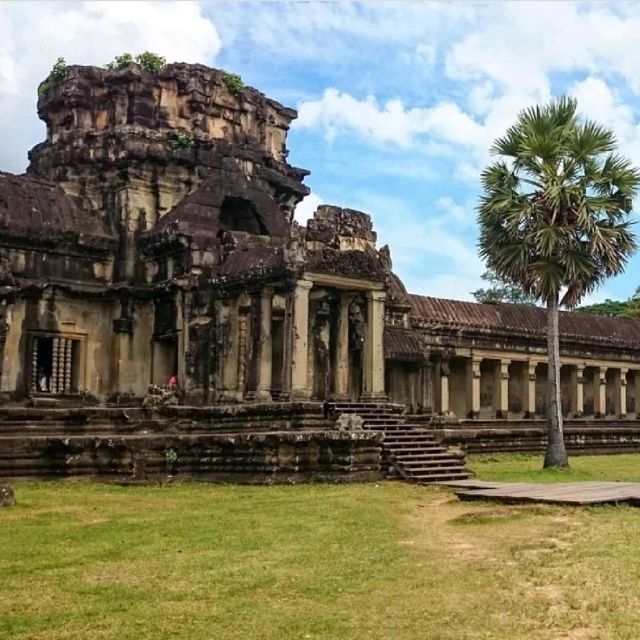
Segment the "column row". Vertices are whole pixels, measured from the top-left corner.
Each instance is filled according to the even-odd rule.
[[[532,417],[546,414],[546,363],[538,360],[493,359],[474,356],[468,358],[454,357],[439,362],[440,375],[437,387],[438,407],[440,413],[476,419],[485,418]],[[624,418],[628,412],[640,413],[640,369],[594,365],[563,364],[561,370],[562,409],[565,416],[580,417],[587,415],[602,418],[608,415]],[[628,391],[628,384],[632,384],[630,395]]]

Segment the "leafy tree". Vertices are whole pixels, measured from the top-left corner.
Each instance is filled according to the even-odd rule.
[[[522,287],[501,280],[496,274],[491,271],[486,271],[480,278],[490,286],[487,288],[481,288],[471,292],[477,303],[488,303],[505,302],[517,304],[528,304],[532,305],[536,303],[536,298],[522,289]]]
[[[166,65],[166,61],[165,57],[159,55],[148,51],[146,51],[136,56],[136,63],[146,70],[153,72],[160,72]]]
[[[479,206],[480,252],[489,267],[502,279],[520,284],[523,290],[547,305],[548,374],[547,447],[544,462],[545,468],[569,466],[564,442],[560,397],[559,306],[574,307],[585,294],[593,290],[604,280],[621,272],[628,258],[636,250],[636,240],[630,228],[629,216],[632,200],[640,184],[640,171],[626,159],[616,154],[616,139],[610,130],[594,122],[579,118],[575,99],[563,97],[543,106],[536,106],[522,111],[503,137],[495,140],[491,152],[502,157],[487,167],[482,174],[483,195]]]
[[[38,86],[38,95],[41,96],[45,94],[51,87],[59,83],[65,76],[67,67],[65,59],[62,57],[58,57],[46,79]]]
[[[237,98],[240,97],[244,89],[244,84],[240,75],[224,71],[223,70],[222,75],[222,79],[230,93]]]
[[[133,65],[135,62],[133,56],[129,53],[125,52],[121,54],[116,56],[114,60],[106,65],[107,69],[112,70],[121,70]]]
[[[164,57],[149,51],[146,51],[133,57],[130,53],[125,52],[115,57],[113,61],[107,64],[106,68],[110,70],[121,70],[136,65],[148,71],[156,73],[162,70],[166,65],[166,60]]]
[[[626,317],[632,317],[636,318],[640,317],[640,287],[638,287],[630,298],[625,301],[607,299],[603,302],[576,308],[576,310],[585,313],[600,315]]]

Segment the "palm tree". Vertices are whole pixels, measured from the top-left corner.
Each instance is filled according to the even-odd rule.
[[[519,286],[547,306],[548,375],[547,418],[548,439],[544,467],[569,466],[563,436],[560,389],[559,328],[559,306],[573,307],[604,280],[622,272],[628,258],[636,250],[636,239],[630,228],[629,215],[634,197],[640,184],[640,171],[626,159],[615,153],[617,145],[614,135],[608,128],[578,116],[576,100],[564,96],[544,106],[535,106],[522,111],[504,136],[494,142],[491,153],[502,157],[486,168],[482,175],[483,195],[479,206],[480,252],[488,267],[504,280]]]

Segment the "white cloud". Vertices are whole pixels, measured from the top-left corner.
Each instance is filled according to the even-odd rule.
[[[312,192],[304,198],[296,207],[294,214],[294,219],[301,225],[305,226],[308,220],[312,217],[319,205],[324,204],[324,200],[318,195]]]
[[[460,109],[455,103],[443,102],[434,107],[420,108],[406,108],[401,99],[391,99],[381,106],[373,95],[361,100],[334,88],[325,89],[321,99],[304,101],[299,105],[299,118],[294,126],[304,128],[319,126],[324,129],[329,139],[333,138],[338,132],[347,131],[354,132],[367,139],[382,143],[394,143],[402,147],[409,147],[418,136],[430,134],[438,139],[462,145],[475,146],[484,139],[482,127]]]
[[[44,127],[38,123],[36,112],[36,87],[46,76],[58,56],[64,57],[68,64],[104,64],[125,50],[135,54],[148,49],[165,56],[170,61],[211,62],[220,50],[221,42],[214,24],[203,15],[201,6],[194,2],[23,2],[0,3],[0,140],[0,167],[17,172],[25,167],[27,149],[43,138]]]

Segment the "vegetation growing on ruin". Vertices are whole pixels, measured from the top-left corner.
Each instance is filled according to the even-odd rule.
[[[43,95],[52,87],[59,83],[65,76],[67,67],[65,59],[62,57],[58,57],[46,79],[38,86],[38,94],[39,96]]]
[[[398,483],[265,487],[217,486],[202,484],[138,487],[53,482],[15,484],[18,506],[0,511],[0,638],[119,640],[126,638],[250,640],[365,640],[436,638],[443,640],[538,640],[554,638],[636,638],[640,619],[640,593],[637,587],[637,541],[640,536],[640,512],[629,507],[571,508],[535,505],[521,506],[458,502],[450,491]],[[479,466],[500,468],[500,459]]]
[[[171,145],[174,150],[182,149],[186,149],[191,150],[196,148],[197,142],[194,135],[190,133],[186,132],[176,132],[172,140],[171,141]]]
[[[238,98],[240,97],[244,89],[244,84],[242,80],[240,75],[223,71],[222,76],[223,81],[231,94]]]
[[[165,57],[152,52],[146,51],[135,56],[127,52],[121,54],[116,56],[113,61],[107,64],[106,68],[110,70],[121,70],[136,65],[148,71],[156,73],[162,70],[167,65]]]

